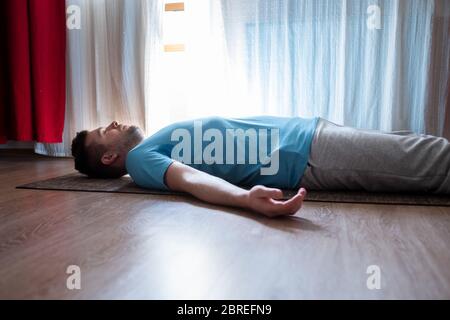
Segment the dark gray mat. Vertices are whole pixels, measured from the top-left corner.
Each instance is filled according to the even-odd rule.
[[[25,189],[34,189],[51,190],[74,191],[101,192],[144,194],[171,195],[182,195],[182,193],[143,189],[139,187],[133,182],[129,176],[125,176],[119,179],[93,179],[77,173],[74,173],[45,180],[38,181],[18,186],[16,188]],[[415,205],[436,206],[450,206],[450,196],[446,195],[416,194],[382,193],[356,192],[342,191],[309,191],[305,200],[308,201],[327,202],[350,203],[389,204]],[[290,198],[297,191],[291,190],[284,190],[285,198]]]

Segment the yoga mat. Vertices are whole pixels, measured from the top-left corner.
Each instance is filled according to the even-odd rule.
[[[45,180],[38,181],[18,186],[15,188],[24,189],[57,190],[66,191],[105,192],[115,193],[151,194],[162,195],[183,195],[183,193],[166,191],[144,189],[137,186],[128,175],[118,179],[94,179],[78,173],[74,173]],[[310,190],[306,197],[306,201],[350,203],[387,204],[410,205],[439,206],[450,206],[450,195],[415,194],[391,193],[378,193],[346,191],[314,191]],[[297,192],[294,190],[283,190],[286,199],[291,197]]]

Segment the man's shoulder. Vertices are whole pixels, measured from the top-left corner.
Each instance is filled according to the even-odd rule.
[[[138,145],[132,149],[127,153],[126,157],[126,161],[125,161],[128,171],[130,166],[135,166],[140,155],[140,151],[138,147],[140,145]]]

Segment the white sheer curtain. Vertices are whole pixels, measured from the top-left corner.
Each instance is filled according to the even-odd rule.
[[[408,130],[450,137],[450,40],[450,1],[444,0],[185,0],[185,17],[178,27],[185,39],[186,52],[166,52],[162,50],[163,33],[161,21],[167,13],[162,12],[164,0],[130,1],[107,0],[83,1],[68,0],[67,3],[78,3],[82,9],[83,22],[82,30],[69,31],[68,67],[69,71],[67,114],[64,143],[55,147],[40,144],[35,148],[40,153],[69,154],[70,140],[76,131],[105,124],[113,119],[140,124],[149,135],[170,122],[208,115],[235,116],[266,114],[289,116],[321,116],[338,123],[363,128],[387,130]],[[380,10],[380,29],[369,28],[368,20],[373,13],[367,9],[375,4]]]
[[[186,30],[186,53],[171,53],[164,56],[161,73],[152,74],[160,80],[159,87],[148,88],[161,94],[152,101],[158,108],[150,107],[151,119],[150,132],[170,122],[196,116],[213,114],[238,116],[257,113],[290,116],[321,116],[338,123],[363,128],[390,130],[408,129],[416,132],[450,136],[449,74],[450,48],[450,1],[446,0],[256,0],[186,0],[186,25],[179,27]],[[368,24],[372,11],[367,9],[375,4],[380,10],[380,28],[371,28]]]
[[[81,29],[67,30],[67,96],[65,125],[62,144],[49,144],[35,143],[35,152],[43,154],[59,156],[71,156],[71,141],[77,132],[86,129],[91,129],[105,125],[114,120],[127,123],[133,123],[145,128],[145,107],[146,103],[145,84],[146,73],[150,72],[148,67],[152,52],[161,48],[161,34],[160,21],[162,10],[162,1],[135,0],[131,1],[115,0],[66,0],[66,6],[77,5],[81,11]]]

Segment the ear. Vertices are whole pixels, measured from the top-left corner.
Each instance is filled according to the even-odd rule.
[[[118,154],[116,153],[111,152],[107,152],[102,156],[101,161],[104,165],[110,165],[114,163],[118,157]]]

